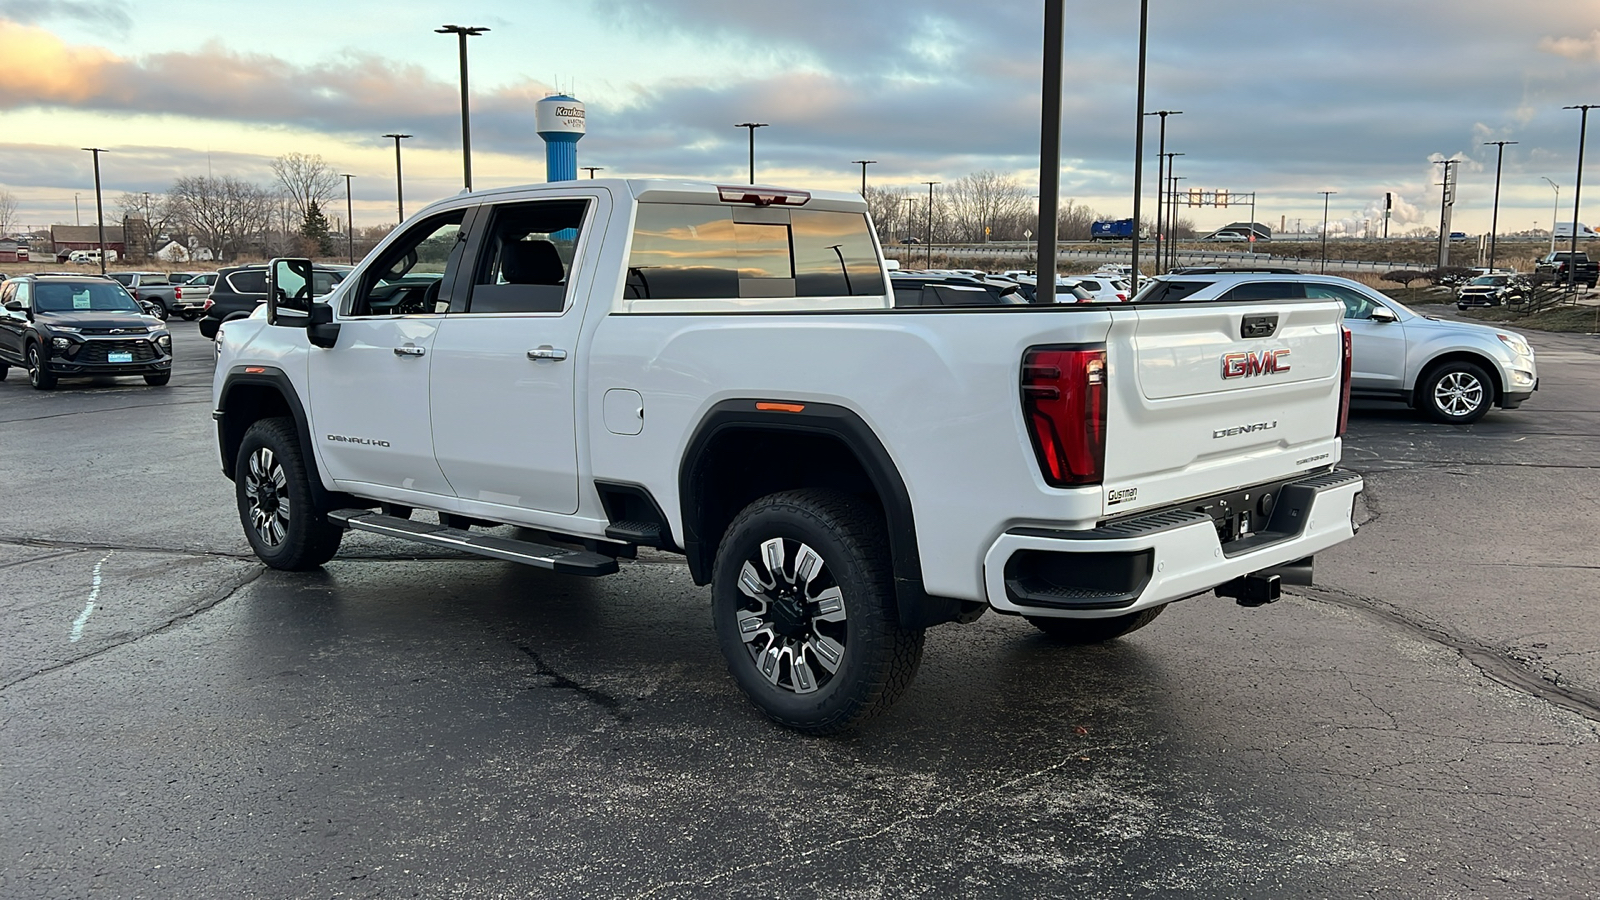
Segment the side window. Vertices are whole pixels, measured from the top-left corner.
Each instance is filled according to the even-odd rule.
[[[448,298],[440,299],[440,289],[447,270],[459,256],[459,237],[466,210],[454,210],[428,219],[416,224],[387,249],[367,270],[359,290],[353,292],[346,315],[357,317],[398,315],[441,314],[448,308]],[[314,277],[314,293],[323,293],[322,278],[327,277],[329,288],[343,278],[343,273],[317,272]]]
[[[258,294],[264,296],[266,292],[266,273],[264,269],[239,270],[228,277],[228,282],[237,293],[244,294]]]
[[[734,230],[732,211],[728,207],[667,204],[641,204],[637,210],[625,292],[627,298],[678,299],[713,299],[736,298],[740,296],[739,252]]]
[[[473,281],[467,312],[476,314],[561,313],[566,309],[572,269],[589,202],[585,200],[552,200],[494,206]]]
[[[22,281],[16,285],[14,299],[20,302],[25,309],[32,308],[31,283],[27,281]]]
[[[1373,310],[1377,305],[1375,301],[1355,291],[1338,286],[1314,284],[1306,287],[1307,296],[1314,299],[1336,299],[1342,301],[1345,307],[1344,318],[1362,320],[1370,318]]]
[[[10,302],[14,297],[16,282],[10,282],[0,285],[0,306]]]
[[[1223,301],[1257,301],[1291,299],[1298,299],[1306,297],[1306,290],[1300,282],[1270,281],[1268,282],[1252,282],[1241,284],[1223,294],[1219,299]]]

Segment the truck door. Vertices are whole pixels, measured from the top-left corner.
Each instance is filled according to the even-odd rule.
[[[474,230],[475,263],[461,278],[466,307],[443,321],[434,345],[430,389],[436,455],[457,497],[517,509],[572,514],[579,508],[575,403],[578,339],[603,232],[610,196],[598,190],[589,197],[502,203],[482,208]]]
[[[454,273],[465,253],[461,238],[464,210],[454,210],[418,222],[367,268],[342,296],[338,320],[341,327],[335,348],[311,348],[309,362],[313,437],[329,477],[359,491],[384,496],[370,486],[448,496],[452,493],[435,459],[428,382],[434,339],[447,311]]]

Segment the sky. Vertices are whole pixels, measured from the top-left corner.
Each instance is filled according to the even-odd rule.
[[[476,188],[544,181],[543,143],[533,131],[533,105],[554,90],[569,92],[587,104],[588,135],[578,145],[579,165],[603,166],[602,177],[665,177],[738,183],[748,179],[746,120],[771,123],[756,133],[757,180],[805,188],[858,189],[863,158],[872,185],[914,188],[988,169],[1012,175],[1034,193],[1038,180],[1042,3],[1013,0],[922,0],[916,3],[767,0],[462,0],[444,7],[409,0],[247,3],[193,0],[0,0],[0,187],[15,194],[24,226],[93,221],[94,183],[88,146],[102,147],[101,172],[108,205],[122,192],[164,192],[178,177],[211,173],[271,184],[270,160],[288,152],[321,154],[336,171],[351,173],[356,227],[395,220],[394,146],[382,133],[404,131],[405,196],[410,213],[462,187],[457,38],[432,32],[444,23],[489,27],[470,42],[473,179]],[[1167,143],[1185,187],[1257,193],[1257,222],[1318,227],[1326,189],[1334,235],[1380,218],[1385,192],[1396,194],[1392,231],[1439,223],[1438,159],[1461,159],[1453,230],[1489,230],[1498,140],[1518,141],[1505,148],[1499,212],[1501,233],[1551,225],[1553,200],[1571,219],[1581,115],[1562,106],[1600,102],[1600,4],[1589,0],[1298,0],[1251,4],[1219,0],[1150,0],[1146,110],[1182,110],[1168,119]],[[1139,5],[1128,0],[1067,0],[1062,196],[1119,218],[1132,214]],[[1152,117],[1145,138],[1145,206],[1153,206],[1157,136]],[[1200,228],[1245,219],[1243,209],[1187,209]],[[1600,180],[1592,179],[1580,220],[1600,226]]]

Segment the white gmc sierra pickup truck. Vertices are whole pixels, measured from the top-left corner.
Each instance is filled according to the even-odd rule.
[[[769,718],[812,734],[841,731],[892,702],[915,675],[927,626],[975,619],[987,609],[1021,616],[1062,641],[1105,641],[1146,625],[1170,602],[1212,591],[1251,606],[1277,598],[1280,583],[1309,583],[1312,555],[1351,537],[1360,477],[1337,469],[1349,390],[1349,342],[1337,300],[1261,300],[898,308],[862,198],[854,194],[656,181],[588,180],[469,193],[429,206],[384,241],[331,295],[309,296],[309,260],[274,260],[268,302],[251,317],[225,323],[219,338],[213,402],[224,472],[234,481],[244,534],[265,564],[290,571],[317,567],[334,556],[345,529],[362,530],[580,575],[606,575],[643,545],[683,554],[695,582],[711,585],[712,620],[735,682]]]

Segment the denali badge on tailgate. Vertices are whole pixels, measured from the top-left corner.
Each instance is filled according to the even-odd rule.
[[[1284,361],[1291,353],[1287,348],[1277,350],[1227,353],[1222,358],[1222,375],[1223,379],[1290,372],[1290,366]]]

